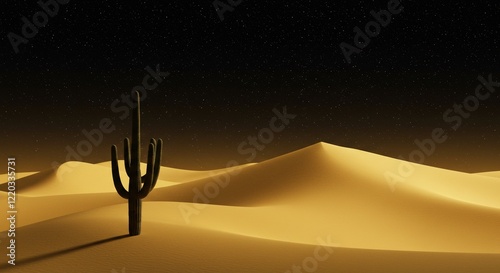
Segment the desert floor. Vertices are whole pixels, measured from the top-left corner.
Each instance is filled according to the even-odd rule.
[[[9,222],[5,219],[0,222],[0,270],[7,272],[109,272],[113,273],[158,272],[242,273],[247,272],[368,272],[372,273],[473,272],[500,272],[500,172],[470,174],[411,163],[366,152],[322,143],[318,144],[260,163],[210,171],[193,171],[162,167],[156,187],[143,202],[142,233],[138,236],[128,237],[127,201],[118,196],[112,182],[110,162],[95,164],[80,162],[68,162],[53,170],[17,174],[16,195],[16,266],[7,263]],[[1,174],[0,183],[1,206],[7,211],[7,174]],[[121,169],[122,181],[128,182],[125,171]]]

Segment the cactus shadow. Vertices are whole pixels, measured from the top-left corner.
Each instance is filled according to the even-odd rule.
[[[70,253],[88,248],[118,240],[126,238],[131,236],[129,234],[120,235],[88,243],[68,248],[56,251],[49,253],[39,255],[23,259],[16,260],[16,267],[25,265],[47,259],[53,258]],[[0,268],[4,268],[12,265],[5,264],[0,266]]]

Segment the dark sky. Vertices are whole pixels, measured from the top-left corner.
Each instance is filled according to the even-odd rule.
[[[42,7],[35,1],[5,1],[0,12],[2,35],[0,56],[1,112],[0,157],[17,156],[20,170],[49,169],[52,162],[65,162],[69,149],[76,150],[79,144],[87,140],[82,131],[97,130],[102,119],[109,119],[116,130],[105,134],[81,160],[89,162],[110,161],[109,146],[118,143],[120,155],[123,137],[130,136],[130,119],[123,111],[112,110],[111,104],[143,83],[147,67],[170,73],[156,88],[147,91],[142,107],[143,139],[160,136],[165,142],[163,165],[184,168],[202,169],[223,167],[230,159],[242,163],[265,160],[321,141],[405,159],[418,147],[414,141],[430,138],[435,128],[443,128],[446,140],[435,145],[434,151],[425,156],[424,164],[466,171],[500,170],[500,95],[483,87],[479,92],[484,99],[477,98],[478,75],[500,82],[499,41],[500,3],[493,1],[401,1],[402,11],[396,14],[367,43],[355,46],[353,28],[359,27],[364,34],[366,24],[376,19],[370,13],[388,9],[389,1],[244,1],[224,13],[222,22],[211,1],[71,1],[58,5],[59,9],[36,33],[25,32],[29,37],[14,50],[8,37],[24,37],[22,29],[26,21],[33,22],[33,15],[43,24]],[[267,144],[253,156],[238,152],[238,145],[268,126],[275,109],[282,110],[297,116]],[[357,49],[348,63],[339,45],[344,42]],[[115,107],[123,107],[126,103],[118,101]]]

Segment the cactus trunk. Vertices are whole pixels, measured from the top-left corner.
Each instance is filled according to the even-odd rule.
[[[128,201],[129,221],[129,235],[140,235],[141,215],[141,200],[137,198],[137,194],[141,188],[140,173],[140,112],[140,101],[138,98],[137,102],[137,106],[134,110],[132,114],[132,118],[131,155],[131,164],[130,162],[131,175],[129,179],[129,188],[130,196]]]
[[[133,236],[135,235],[139,235],[141,231],[141,218],[142,200],[137,198],[132,198],[128,200],[129,220],[129,234]]]

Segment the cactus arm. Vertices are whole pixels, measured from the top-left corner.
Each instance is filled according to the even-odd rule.
[[[153,164],[156,162],[154,160],[150,162],[150,153],[153,153],[153,159],[155,158],[156,155],[155,154],[154,147],[156,147],[156,142],[154,138],[153,137],[150,141],[150,144],[153,144],[153,150],[148,149],[148,155],[147,170],[146,174],[141,177],[141,181],[143,184],[145,180],[150,178],[153,177],[152,175],[154,168],[154,164],[153,166],[153,168],[150,167],[150,164]]]
[[[154,166],[155,152],[155,146],[153,142],[153,141],[149,144],[148,155],[147,172],[145,176],[145,179],[142,180],[144,184],[143,185],[137,196],[140,199],[145,198],[153,188],[153,176],[152,174]]]
[[[148,158],[148,166],[146,175],[142,176],[141,180],[143,184],[146,179],[151,179],[152,176],[152,189],[154,188],[157,182],[161,165],[162,153],[162,140],[160,139],[159,138],[157,143],[154,139],[151,139],[151,144],[155,144],[153,148],[156,147],[156,151],[152,159]],[[154,167],[150,168],[150,162],[153,162],[154,160],[153,166]],[[148,155],[150,152],[152,151],[148,151]]]
[[[125,138],[124,141],[124,156],[125,166],[126,172],[128,176],[131,176],[130,163],[130,142],[128,138]]]
[[[122,198],[127,199],[129,198],[129,194],[123,186],[123,185],[120,178],[118,164],[117,153],[117,149],[116,145],[112,145],[111,151],[112,161],[111,159],[112,167],[112,173],[113,177],[114,185],[118,193]]]
[[[155,157],[154,170],[153,183],[152,188],[154,188],[156,184],[158,178],[161,165],[162,155],[162,146],[163,142],[161,138],[160,138],[156,144],[156,153]]]

